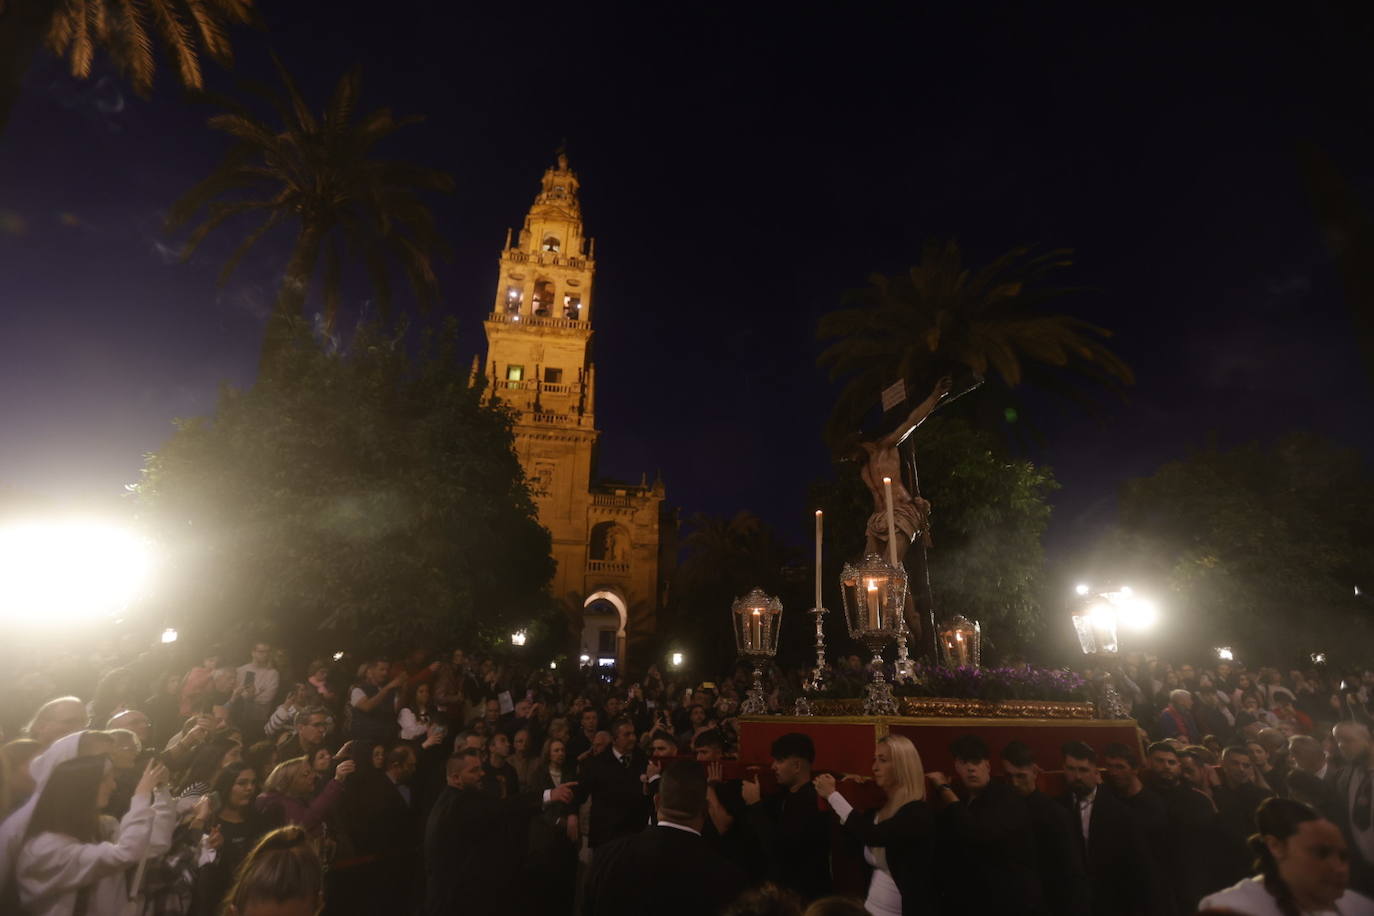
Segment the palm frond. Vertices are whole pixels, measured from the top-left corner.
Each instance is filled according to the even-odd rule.
[[[194,89],[202,88],[202,77],[196,50],[188,28],[177,13],[170,0],[146,0],[152,12],[153,19],[165,43],[176,59],[180,77],[186,87]]]

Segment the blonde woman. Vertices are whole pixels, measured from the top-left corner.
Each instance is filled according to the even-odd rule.
[[[823,773],[813,780],[818,795],[825,798],[842,822],[864,845],[864,857],[872,872],[865,908],[876,916],[903,916],[920,912],[931,891],[930,863],[934,848],[934,817],[925,800],[925,775],[920,755],[910,740],[901,735],[888,735],[877,742],[872,770],[875,784],[886,794],[885,804],[875,811],[857,811],[837,790],[835,777]]]

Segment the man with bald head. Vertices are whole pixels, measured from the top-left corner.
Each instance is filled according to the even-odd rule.
[[[112,730],[127,729],[136,735],[141,745],[148,745],[151,737],[152,725],[147,715],[140,711],[133,709],[126,709],[112,716],[105,725],[105,730]]]
[[[1374,761],[1371,757],[1374,741],[1367,726],[1359,722],[1343,721],[1334,726],[1332,733],[1345,764],[1326,776],[1333,790],[1336,821],[1345,833],[1350,852],[1350,887],[1368,895],[1374,892]]]
[[[89,718],[85,710],[85,704],[78,698],[71,695],[51,700],[41,706],[25,728],[25,736],[37,741],[45,750],[59,738],[87,728],[89,724]]]

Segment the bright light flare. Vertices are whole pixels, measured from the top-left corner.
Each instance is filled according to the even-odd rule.
[[[673,652],[670,657],[670,663],[675,668],[680,668],[684,663],[685,657],[683,652]]]
[[[338,651],[333,654],[332,659],[336,662],[341,661],[344,657],[345,653],[342,651]]]
[[[1090,586],[1085,583],[1080,583],[1075,586],[1075,593],[1080,596],[1085,596],[1089,594]]]
[[[66,626],[114,617],[144,593],[152,567],[151,552],[147,541],[120,527],[106,523],[74,521],[20,522],[0,527],[0,620],[9,625]]]
[[[1229,647],[1217,647],[1215,650],[1218,659],[1224,661],[1234,661],[1234,651]]]
[[[176,642],[178,638],[178,631],[174,628],[165,628],[160,637],[161,644],[170,644]]]
[[[511,641],[514,646],[525,646],[527,639],[527,634],[525,630],[521,630],[511,633]]]
[[[1152,628],[1158,621],[1159,617],[1158,610],[1154,603],[1131,595],[1123,590],[1122,597],[1118,598],[1114,603],[1118,609],[1120,621],[1126,628],[1139,631]]]

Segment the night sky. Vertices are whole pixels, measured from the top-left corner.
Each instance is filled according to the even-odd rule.
[[[209,68],[212,88],[233,92],[235,75],[271,81],[268,49],[276,51],[319,105],[348,66],[362,65],[365,105],[427,115],[380,152],[452,172],[458,191],[432,201],[454,257],[438,266],[446,305],[472,350],[479,351],[506,228],[518,226],[561,140],[581,178],[587,231],[597,239],[596,335],[602,474],[631,479],[660,470],[682,514],[753,509],[800,542],[808,516],[807,483],[828,470],[819,435],[833,392],[816,365],[815,321],[872,271],[896,272],[915,262],[924,239],[956,237],[977,264],[1019,243],[1076,248],[1073,282],[1090,288],[1065,309],[1110,329],[1139,378],[1129,400],[1098,421],[1065,404],[1031,403],[1045,440],[1032,457],[1052,465],[1063,486],[1047,545],[1061,567],[1111,520],[1119,483],[1185,454],[1212,433],[1226,445],[1309,427],[1374,453],[1374,399],[1354,344],[1348,310],[1303,185],[1299,144],[1319,145],[1367,200],[1374,189],[1374,28],[1337,5],[1229,5],[1176,19],[1166,9],[960,4],[789,6],[768,14],[748,3],[708,10],[478,4],[260,0],[267,31],[235,30],[236,73]],[[137,99],[99,57],[95,79],[79,83],[47,55],[30,72],[0,149],[0,483],[78,507],[111,501],[171,431],[171,418],[209,412],[221,383],[250,384],[262,325],[289,246],[286,234],[259,250],[223,289],[214,280],[235,233],[220,233],[187,265],[162,227],[167,206],[214,165],[226,142],[203,126],[209,110],[185,102],[162,53],[155,98]]]

